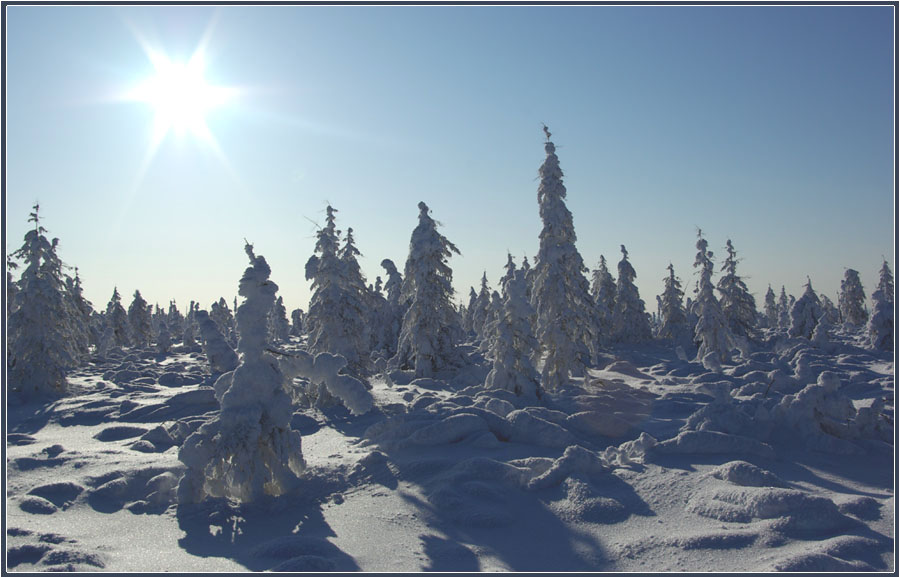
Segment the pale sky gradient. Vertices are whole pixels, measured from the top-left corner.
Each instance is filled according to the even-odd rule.
[[[696,226],[702,228],[720,264],[730,236],[760,309],[767,284],[800,296],[808,274],[814,287],[835,299],[846,266],[859,270],[867,295],[874,289],[882,257],[894,262],[894,9],[890,6],[421,7],[333,6],[8,6],[6,38],[6,253],[20,247],[31,205],[39,200],[44,227],[61,240],[59,256],[80,270],[87,298],[101,311],[117,285],[127,308],[135,288],[151,303],[198,301],[204,309],[223,295],[230,303],[247,262],[242,246],[245,236],[267,258],[288,308],[306,307],[311,292],[303,273],[328,201],[338,210],[338,228],[353,227],[368,282],[383,274],[379,262],[390,257],[402,271],[421,200],[429,204],[445,235],[463,252],[451,260],[458,300],[463,302],[485,269],[495,289],[509,250],[520,261],[538,250],[537,171],[544,158],[542,122],[548,123],[558,150],[582,256],[592,269],[603,253],[614,269],[625,243],[648,311],[653,311],[670,261],[689,295],[693,294]],[[186,61],[206,35],[206,81],[237,90],[233,99],[206,116],[218,152],[199,138],[169,134],[143,168],[152,137],[154,110],[121,96],[154,74],[141,42],[177,61]]]

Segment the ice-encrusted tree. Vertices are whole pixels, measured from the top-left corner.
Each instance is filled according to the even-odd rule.
[[[8,322],[8,389],[25,399],[57,397],[65,394],[67,389],[66,372],[79,364],[79,352],[72,333],[72,308],[68,306],[62,270],[63,265],[57,254],[58,239],[48,240],[40,223],[39,205],[35,204],[28,220],[35,226],[25,234],[23,245],[12,255],[24,262],[25,267],[18,283],[19,287],[14,306]]]
[[[536,313],[535,335],[540,346],[542,385],[545,390],[552,391],[568,381],[571,376],[582,377],[590,360],[596,334],[593,316],[594,308],[586,276],[587,268],[575,245],[576,237],[572,216],[565,203],[566,189],[563,183],[563,175],[549,131],[545,125],[545,160],[539,170],[540,181],[537,198],[542,225],[538,257],[528,277],[531,287],[531,300]]]
[[[659,300],[660,326],[656,336],[661,339],[671,339],[677,344],[691,343],[691,330],[688,324],[683,301],[684,295],[679,278],[675,276],[673,265],[670,263],[668,267],[669,275],[663,279],[664,283],[664,290]]]
[[[884,351],[892,351],[894,340],[894,318],[893,303],[880,287],[872,293],[873,305],[873,311],[868,323],[868,333],[870,345],[874,349]]]
[[[782,329],[788,329],[790,326],[790,312],[792,304],[791,303],[793,296],[789,297],[786,292],[784,286],[782,286],[778,303],[778,327]]]
[[[475,334],[477,340],[483,340],[485,336],[485,324],[489,317],[491,306],[491,291],[488,284],[487,276],[485,271],[481,280],[481,285],[474,304],[469,311],[469,315],[471,316],[472,328]]]
[[[625,343],[639,343],[649,340],[652,335],[649,318],[645,310],[645,303],[640,297],[637,287],[634,283],[637,274],[628,260],[628,253],[624,245],[621,245],[622,258],[618,265],[618,275],[616,289],[616,297],[613,321],[613,339],[618,342]]]
[[[514,277],[517,271],[517,267],[513,259],[512,254],[508,252],[508,257],[507,262],[504,266],[504,273],[499,282],[501,293],[501,297],[505,298],[506,282]]]
[[[326,209],[326,225],[318,231],[314,255],[307,261],[305,269],[306,278],[312,281],[312,294],[306,319],[309,349],[312,353],[329,352],[343,356],[354,371],[362,371],[369,344],[365,325],[368,320],[368,313],[357,291],[348,281],[346,261],[342,259],[338,231],[335,224],[335,209],[329,205]]]
[[[128,319],[127,313],[121,303],[121,297],[117,290],[114,286],[114,291],[107,305],[105,316],[106,329],[104,333],[109,345],[113,347],[126,347],[130,346]]]
[[[876,290],[881,291],[883,296],[888,302],[893,303],[894,299],[894,279],[891,270],[887,261],[883,259],[883,264],[879,272],[879,279]]]
[[[236,346],[237,340],[235,329],[235,323],[233,314],[223,296],[218,301],[213,303],[210,308],[209,315],[211,319],[215,322],[219,330],[232,347]]]
[[[199,345],[196,341],[197,328],[196,325],[196,312],[199,308],[199,306],[196,302],[192,300],[189,305],[188,312],[185,316],[183,328],[182,342],[185,347],[191,348],[195,348]]]
[[[729,328],[733,336],[750,337],[755,333],[757,312],[755,300],[742,278],[738,275],[736,270],[738,261],[737,254],[730,239],[726,241],[727,256],[720,270],[725,273],[718,280],[717,289],[721,295],[720,304],[723,312],[729,324]]]
[[[791,325],[789,333],[793,337],[804,337],[810,340],[814,331],[819,319],[820,319],[824,313],[819,299],[812,287],[811,280],[808,279],[804,293],[795,303],[791,309]]]
[[[693,311],[697,318],[697,323],[694,330],[694,341],[698,346],[697,360],[702,362],[708,367],[730,360],[730,351],[732,343],[732,339],[728,329],[728,322],[714,293],[712,278],[714,268],[713,261],[714,253],[708,250],[708,242],[702,237],[702,231],[698,229],[698,239],[696,245],[698,252],[693,266],[699,270],[699,277],[696,289],[696,297],[693,304]]]
[[[778,328],[778,306],[776,300],[775,294],[770,284],[769,285],[764,299],[765,315],[769,328]]]
[[[467,335],[470,334],[474,335],[474,325],[472,315],[475,309],[478,297],[478,295],[475,291],[474,287],[470,286],[469,299],[468,304],[465,309],[465,314],[463,317],[463,328]]]
[[[169,306],[167,314],[167,323],[169,330],[172,335],[179,336],[183,333],[184,324],[185,320],[178,308],[175,300],[171,300]]]
[[[429,215],[429,208],[423,201],[418,204],[420,222],[411,235],[409,255],[405,266],[401,300],[408,305],[404,316],[396,355],[391,361],[392,366],[414,369],[416,377],[432,377],[436,372],[459,364],[462,359],[456,347],[464,335],[453,302],[452,271],[447,262],[454,252],[459,254],[457,247],[437,231],[437,224]]]
[[[288,341],[290,334],[290,323],[287,318],[287,312],[283,302],[283,298],[278,296],[272,309],[269,313],[268,324],[270,343],[279,343]]]
[[[265,495],[278,496],[294,488],[305,465],[302,454],[300,433],[291,429],[292,402],[284,387],[284,376],[275,357],[267,352],[267,321],[278,287],[269,278],[271,271],[263,256],[256,256],[248,243],[245,248],[251,263],[240,280],[239,293],[244,299],[236,314],[239,337],[238,350],[240,363],[230,376],[230,385],[221,397],[219,414],[186,439],[177,455],[187,468],[178,486],[178,499],[181,504],[201,502],[208,497],[223,497],[246,503]]]
[[[302,308],[297,308],[291,311],[291,323],[290,336],[301,337],[304,331],[303,322],[304,314]]]
[[[202,343],[203,350],[211,369],[213,373],[221,374],[234,370],[238,364],[238,356],[228,343],[216,324],[206,310],[197,310],[195,316]]]
[[[512,277],[505,279],[503,290],[505,295],[498,317],[490,324],[491,344],[487,357],[493,362],[485,383],[486,389],[500,389],[512,392],[521,397],[532,398],[540,398],[542,394],[539,374],[534,367],[531,360],[537,353],[539,346],[533,334],[531,321],[535,313],[527,298],[525,271],[514,271]]]
[[[595,305],[596,315],[596,324],[599,341],[603,343],[611,342],[614,314],[615,316],[616,282],[608,269],[606,257],[601,254],[598,266],[592,274],[591,294]]]
[[[359,311],[363,321],[359,337],[360,345],[360,355],[367,357],[376,341],[372,335],[373,324],[375,320],[375,313],[376,301],[372,291],[367,287],[365,277],[362,272],[357,257],[361,255],[356,245],[352,227],[348,227],[345,237],[344,244],[340,251],[339,256],[344,266],[345,290],[349,306],[352,310]]]
[[[130,330],[131,342],[134,347],[141,349],[148,347],[152,338],[151,317],[149,306],[141,295],[139,290],[136,290],[127,313],[128,323]]]
[[[821,304],[824,314],[830,326],[840,324],[841,314],[839,310],[827,296],[823,294],[819,294]]]
[[[92,317],[94,313],[92,305],[84,296],[79,273],[76,266],[74,278],[66,276],[65,281],[66,289],[65,293],[67,305],[70,310],[73,343],[79,359],[87,359],[90,354],[90,347],[99,343],[99,336],[92,327]]]
[[[868,312],[865,305],[865,295],[863,287],[860,280],[858,271],[848,268],[845,272],[845,276],[841,283],[839,299],[839,306],[843,321],[859,327],[865,325],[868,319]]]
[[[393,356],[396,352],[403,318],[406,308],[401,301],[402,289],[402,276],[391,259],[383,259],[380,264],[385,270],[387,278],[384,284],[384,289],[386,304],[384,313],[385,335],[384,340],[385,350],[388,357]]]

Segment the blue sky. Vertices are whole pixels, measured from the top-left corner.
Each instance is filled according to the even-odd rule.
[[[61,239],[60,257],[80,270],[87,297],[101,310],[117,285],[127,304],[136,288],[152,303],[232,300],[245,265],[244,237],[269,261],[288,307],[306,307],[310,292],[303,271],[328,202],[338,209],[338,228],[353,227],[368,281],[383,273],[381,259],[390,258],[402,269],[421,200],[429,204],[444,233],[463,253],[451,260],[458,297],[462,301],[485,269],[495,289],[508,253],[533,260],[538,247],[537,171],[544,158],[542,122],[548,123],[558,150],[581,254],[591,269],[603,253],[613,267],[626,244],[642,297],[652,311],[669,261],[691,295],[696,227],[702,228],[718,258],[730,237],[743,260],[739,267],[761,306],[767,283],[799,296],[809,274],[815,288],[835,298],[845,267],[858,269],[867,292],[873,291],[882,257],[894,262],[893,8],[889,6],[675,6],[483,7],[271,6],[9,6],[7,10],[6,252],[20,246],[30,206],[39,200],[45,228]],[[187,61],[205,37],[205,81],[234,89],[232,100],[204,115],[217,149],[188,133],[170,132],[150,156],[155,109],[122,96],[156,74],[141,42],[175,61]]]

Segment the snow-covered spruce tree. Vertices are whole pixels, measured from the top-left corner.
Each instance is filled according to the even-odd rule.
[[[501,297],[505,298],[505,289],[507,281],[513,278],[516,274],[517,268],[512,256],[509,252],[507,262],[504,266],[504,273],[499,282],[501,293]]]
[[[757,314],[755,299],[740,276],[735,272],[738,261],[736,252],[729,238],[726,242],[727,256],[721,269],[724,273],[719,279],[717,287],[721,297],[720,304],[723,312],[729,324],[732,335],[744,337],[752,337],[755,332]]]
[[[842,316],[839,310],[829,298],[823,294],[819,294],[820,301],[824,314],[827,318],[827,322],[831,326],[840,324]]]
[[[795,303],[791,309],[791,325],[789,333],[792,337],[804,337],[810,340],[819,320],[824,313],[820,301],[818,297],[812,288],[811,282],[809,279],[804,293]]]
[[[634,282],[636,274],[628,259],[628,253],[624,245],[620,245],[623,257],[618,266],[618,276],[616,290],[616,298],[613,321],[613,340],[622,343],[639,343],[649,340],[652,335],[649,318],[645,310],[645,304],[640,298],[638,290]]]
[[[290,335],[300,338],[304,333],[303,320],[303,311],[301,308],[297,308],[291,311],[291,324]]]
[[[79,359],[87,359],[90,354],[90,345],[98,345],[100,337],[92,326],[92,317],[94,313],[92,304],[84,298],[78,269],[76,266],[74,278],[67,276],[65,280],[66,288],[65,294],[67,305],[70,310],[73,343]]]
[[[248,243],[246,250],[251,263],[240,280],[239,293],[245,299],[235,314],[240,338],[238,348],[240,363],[231,376],[230,385],[221,398],[219,414],[186,439],[179,452],[179,459],[187,466],[178,488],[178,499],[181,504],[201,502],[208,497],[221,497],[248,502],[265,495],[278,496],[292,489],[305,466],[302,454],[300,433],[291,429],[292,403],[284,388],[284,377],[275,358],[267,350],[267,318],[275,300],[277,285],[269,279],[271,270],[262,256],[256,256]]]
[[[790,325],[790,316],[791,304],[793,300],[793,295],[789,298],[785,291],[785,287],[782,286],[778,304],[778,327],[781,329],[789,329]]]
[[[599,342],[604,344],[612,342],[612,331],[615,312],[616,288],[616,282],[608,269],[605,256],[601,255],[598,267],[593,272],[592,276],[591,293],[596,309],[596,323]]]
[[[215,322],[220,332],[232,347],[236,346],[237,340],[234,317],[232,312],[224,298],[220,297],[219,301],[213,303],[210,308],[209,315],[211,319]]]
[[[770,284],[766,293],[764,302],[765,306],[765,316],[769,328],[778,328],[778,306],[776,302],[775,294]]]
[[[429,215],[429,208],[423,201],[418,204],[420,222],[411,235],[409,255],[405,267],[401,299],[408,307],[404,315],[396,356],[391,361],[390,366],[414,369],[416,377],[432,377],[438,371],[458,365],[462,360],[457,348],[463,337],[462,328],[453,303],[452,270],[447,263],[453,252],[459,254],[457,247],[437,231],[437,224]]]
[[[18,285],[15,281],[12,271],[18,268],[18,264],[13,260],[11,255],[7,257],[7,272],[6,295],[6,309],[7,321],[12,312],[15,301],[16,294],[18,293]]]
[[[718,301],[715,296],[712,278],[714,268],[713,261],[713,252],[708,250],[708,244],[702,235],[702,231],[698,229],[698,239],[696,245],[698,252],[695,259],[694,267],[699,269],[699,278],[696,290],[696,298],[693,304],[693,311],[697,318],[697,323],[694,330],[694,341],[698,346],[697,360],[702,362],[707,368],[715,368],[717,364],[729,361],[732,341],[728,328],[728,323]]]
[[[491,296],[490,303],[483,327],[483,338],[479,347],[480,351],[487,352],[491,347],[491,342],[494,336],[491,328],[502,313],[503,303],[503,299],[498,291],[492,291]]]
[[[481,280],[481,285],[473,307],[469,310],[472,323],[472,328],[478,341],[485,339],[485,324],[489,318],[491,307],[491,291],[488,284],[487,276],[485,271]]]
[[[387,280],[384,285],[385,298],[387,302],[384,313],[385,332],[384,343],[387,356],[390,357],[396,354],[403,318],[406,307],[401,301],[402,289],[402,276],[391,259],[383,259],[380,265],[386,270]]]
[[[339,245],[339,233],[335,225],[335,209],[329,205],[326,209],[326,225],[318,231],[315,252],[306,263],[305,272],[307,280],[312,281],[311,287],[313,292],[306,318],[309,350],[314,353],[327,352],[338,354],[344,357],[352,371],[361,372],[368,353],[369,341],[365,326],[368,319],[368,312],[357,287],[351,285],[347,276],[347,267]]]
[[[183,332],[184,326],[184,317],[179,310],[175,301],[171,299],[169,306],[167,316],[167,324],[171,335],[176,336],[180,338]]]
[[[883,265],[879,272],[879,281],[876,290],[881,291],[883,296],[888,302],[893,303],[894,299],[894,278],[887,261],[883,259]]]
[[[491,335],[491,345],[487,356],[492,362],[492,367],[485,381],[485,388],[490,389],[500,389],[512,392],[518,396],[537,399],[541,397],[540,376],[534,367],[531,360],[536,354],[539,347],[531,329],[534,312],[527,298],[525,271],[515,271],[511,278],[506,279],[503,287],[504,295],[502,307],[497,318],[491,322],[488,331]]]
[[[196,339],[197,330],[195,316],[199,306],[192,300],[189,306],[188,312],[185,316],[183,328],[183,335],[182,342],[185,347],[194,348],[198,346]]]
[[[135,290],[133,300],[129,307],[127,314],[132,346],[141,349],[148,347],[152,338],[151,319],[150,309],[146,301],[142,297],[139,290]]]
[[[156,336],[155,340],[157,353],[166,354],[170,352],[172,342],[171,335],[166,318],[161,318],[158,323]]]
[[[670,262],[668,267],[669,275],[663,279],[664,283],[664,290],[659,300],[660,326],[656,336],[661,339],[671,339],[677,344],[688,344],[691,340],[691,330],[687,323],[687,318],[683,300],[684,295],[680,281],[675,275],[673,266]]]
[[[549,131],[545,125],[544,130],[547,137],[545,145],[546,158],[539,171],[540,183],[538,190],[539,213],[543,224],[536,263],[528,278],[531,285],[531,300],[536,313],[535,334],[539,342],[543,364],[541,370],[543,389],[552,391],[568,381],[571,376],[582,377],[590,360],[596,334],[593,317],[594,307],[585,273],[587,269],[575,245],[577,239],[571,213],[565,205],[566,190],[562,180],[563,175]]]
[[[839,306],[843,321],[859,327],[865,325],[868,319],[868,312],[865,305],[865,295],[863,287],[860,280],[858,271],[848,268],[845,272],[845,276],[841,283],[839,299]]]
[[[362,272],[357,257],[362,255],[356,246],[352,228],[348,227],[344,243],[339,255],[344,267],[344,273],[347,298],[354,310],[359,310],[363,316],[362,332],[359,336],[360,344],[360,355],[367,358],[372,350],[374,345],[381,340],[373,336],[373,323],[377,321],[375,312],[378,302],[374,295],[374,291],[367,287],[365,277]]]
[[[19,280],[19,290],[8,323],[8,389],[25,399],[51,398],[64,395],[67,389],[66,372],[77,365],[79,352],[72,335],[72,308],[67,305],[62,270],[63,265],[56,253],[58,239],[48,240],[45,235],[46,231],[40,224],[39,205],[35,204],[28,220],[35,226],[25,234],[23,246],[12,255],[23,261],[25,268]]]
[[[195,319],[197,323],[202,342],[202,346],[212,373],[220,374],[232,371],[238,366],[238,356],[227,342],[216,324],[205,310],[198,310],[195,314]]]
[[[110,337],[109,346],[114,347],[126,347],[130,346],[128,317],[124,308],[121,303],[121,297],[117,290],[114,286],[114,292],[107,306],[105,316],[106,332]]]
[[[873,304],[873,311],[868,323],[868,332],[870,345],[874,349],[884,351],[892,351],[894,342],[894,317],[893,304],[884,293],[880,286],[872,294]]]
[[[475,291],[474,287],[470,286],[469,299],[468,304],[465,309],[465,314],[463,317],[463,329],[467,335],[474,335],[474,325],[472,317],[472,313],[474,312],[476,306],[478,295]]]
[[[279,343],[288,341],[290,334],[290,324],[287,318],[287,313],[281,296],[278,296],[272,309],[269,313],[268,324],[269,337],[270,343]]]

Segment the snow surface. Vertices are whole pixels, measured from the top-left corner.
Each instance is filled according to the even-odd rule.
[[[70,570],[85,572],[334,572],[509,571],[701,572],[712,571],[895,572],[894,368],[890,355],[863,349],[864,335],[835,328],[828,352],[803,339],[780,341],[714,373],[657,342],[606,350],[586,377],[536,400],[482,387],[489,366],[473,346],[464,348],[471,366],[424,380],[400,371],[371,379],[373,408],[357,417],[342,405],[319,408],[295,407],[290,427],[301,435],[305,468],[295,488],[278,497],[265,496],[242,506],[219,497],[179,506],[175,495],[185,467],[177,458],[184,440],[220,413],[205,354],[175,344],[169,354],[130,351],[94,361],[69,375],[69,396],[49,403],[8,407],[6,450],[6,569],[15,572]],[[295,337],[282,348],[288,353],[302,351]]]

